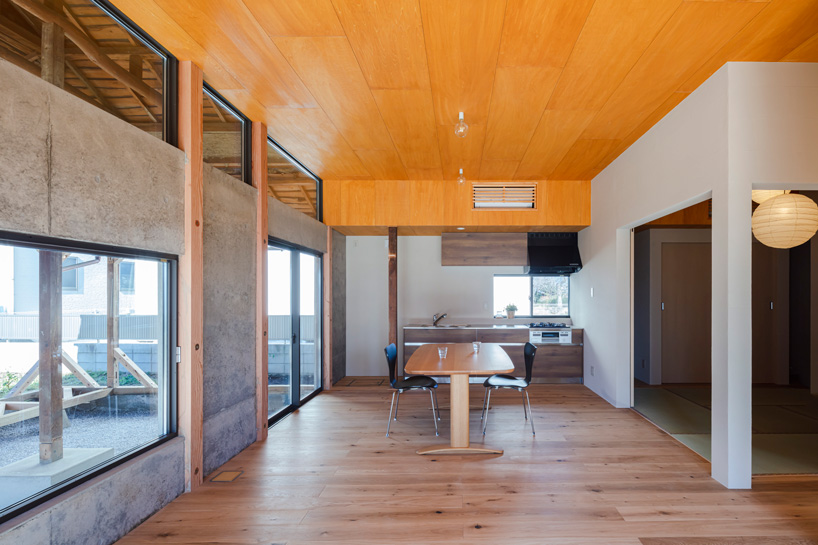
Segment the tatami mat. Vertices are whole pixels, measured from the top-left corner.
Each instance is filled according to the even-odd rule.
[[[661,388],[638,388],[634,390],[635,398],[634,408],[659,427],[670,434],[705,434],[710,432],[711,412],[701,406]]]
[[[768,405],[752,406],[752,426],[754,433],[765,434],[818,434],[818,420],[792,411],[784,407]]]
[[[818,434],[754,434],[752,440],[753,444],[752,461],[752,473],[757,474],[813,474],[818,473]],[[672,436],[707,460],[711,460],[711,434],[675,434]]]

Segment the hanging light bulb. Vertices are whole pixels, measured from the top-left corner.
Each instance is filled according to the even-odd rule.
[[[459,111],[459,122],[455,126],[455,135],[461,138],[465,138],[468,132],[469,126],[465,123],[464,118],[464,113]]]
[[[765,201],[757,207],[752,216],[752,232],[761,243],[770,247],[786,249],[800,245],[812,238],[818,229],[818,207],[814,201],[804,195],[796,194],[781,194]]]
[[[465,183],[466,179],[463,173],[463,169],[461,168],[459,171],[459,175],[457,179],[460,185],[461,184]]]
[[[752,200],[758,204],[761,204],[765,201],[776,196],[784,194],[789,194],[791,190],[752,190]]]

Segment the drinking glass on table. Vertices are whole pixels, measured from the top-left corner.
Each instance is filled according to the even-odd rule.
[[[474,353],[478,353],[479,352],[481,343],[477,341],[473,341],[472,343],[473,347],[473,351]]]
[[[439,356],[441,359],[446,358],[448,349],[447,347],[438,347],[438,350]]]

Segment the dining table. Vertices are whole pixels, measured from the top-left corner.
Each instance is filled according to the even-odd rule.
[[[433,445],[416,450],[418,454],[502,454],[503,450],[490,448],[485,446],[471,446],[469,436],[469,377],[474,376],[487,376],[500,373],[513,373],[514,366],[509,356],[499,344],[489,343],[480,343],[479,349],[475,351],[472,343],[433,343],[422,345],[411,355],[404,368],[404,372],[408,374],[436,376],[447,376],[451,377],[450,394],[450,445]],[[444,347],[448,349],[445,357],[440,357],[438,349]]]

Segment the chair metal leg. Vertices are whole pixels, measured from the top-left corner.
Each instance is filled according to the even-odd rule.
[[[481,421],[483,420],[485,415],[486,409],[486,401],[487,393],[490,388],[486,387],[485,389],[484,387],[484,398],[481,413]]]
[[[483,432],[482,430],[483,435],[485,435],[487,426],[487,417],[490,404],[491,388],[489,388],[487,394],[486,407],[485,412],[485,416],[483,420]]]
[[[441,420],[441,414],[438,399],[436,393],[436,389],[432,389],[433,394],[434,398],[434,404],[436,408],[437,412],[437,421]]]
[[[523,389],[519,389],[520,394],[521,392],[522,403],[524,411],[524,416],[527,421],[528,419],[528,413],[526,409],[526,398],[525,400],[526,395],[524,390]]]
[[[434,423],[435,427],[436,436],[439,436],[438,423],[438,419],[435,410],[435,397],[433,389],[429,389],[432,408],[433,418]]]
[[[395,422],[397,419],[398,409],[401,391],[399,390],[397,390],[397,401],[395,405],[394,418]]]
[[[530,418],[529,418],[532,430],[532,435],[535,435],[533,419],[533,414],[531,413],[530,402],[529,394],[528,394],[527,390],[524,390],[525,395],[528,406],[528,412],[530,416]]]
[[[390,425],[391,425],[392,417],[392,412],[394,407],[396,391],[393,391],[392,398],[390,406],[390,412],[388,417],[387,428],[386,437],[389,437]]]

